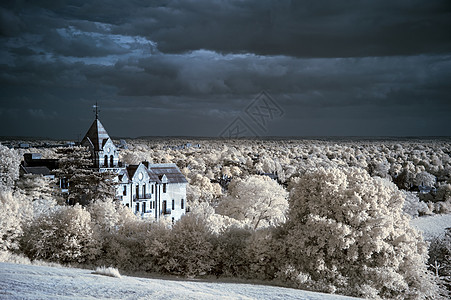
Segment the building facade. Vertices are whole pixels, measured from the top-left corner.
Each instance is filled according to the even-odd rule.
[[[180,219],[186,213],[186,190],[187,180],[175,164],[151,164],[147,162],[143,162],[137,165],[128,165],[122,164],[119,160],[119,151],[98,118],[97,113],[95,120],[82,140],[81,145],[88,147],[92,158],[93,167],[100,172],[110,171],[117,174],[116,181],[117,181],[116,194],[117,199],[125,206],[129,207],[134,213],[144,218],[154,218],[158,220],[161,218],[168,218],[174,222]]]

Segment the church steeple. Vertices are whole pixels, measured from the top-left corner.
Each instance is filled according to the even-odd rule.
[[[95,114],[95,119],[84,137],[81,142],[81,146],[86,146],[90,149],[93,161],[93,165],[101,169],[104,168],[112,168],[117,167],[119,162],[118,157],[117,149],[98,117],[99,117],[99,111],[97,103],[93,106]]]
[[[110,139],[109,135],[100,121],[97,117],[96,115],[96,118],[89,129],[82,141],[81,144],[84,146],[88,146],[92,145],[95,151],[100,151],[108,140]]]

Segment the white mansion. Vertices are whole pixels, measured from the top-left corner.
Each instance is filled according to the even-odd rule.
[[[147,162],[143,162],[137,165],[124,165],[119,161],[118,150],[98,118],[96,113],[96,118],[82,140],[81,145],[89,148],[93,162],[93,167],[97,169],[101,172],[112,171],[117,174],[117,182],[118,182],[116,194],[117,198],[134,212],[144,217],[152,217],[157,220],[163,217],[172,219],[172,221],[177,221],[186,211],[186,190],[187,180],[175,164],[151,164]]]

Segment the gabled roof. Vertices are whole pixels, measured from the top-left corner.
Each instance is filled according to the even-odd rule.
[[[139,165],[128,165],[126,169],[127,169],[128,176],[131,180],[132,179]]]
[[[149,177],[149,182],[156,182],[160,184],[167,180],[167,183],[188,183],[184,175],[183,175],[175,164],[149,164],[148,162],[144,162],[137,165],[128,165],[125,169],[129,179],[132,179],[136,172],[138,168],[142,165],[147,169]]]
[[[103,147],[110,137],[109,136],[107,132],[101,123],[99,119],[96,118],[89,129],[82,141],[81,144],[84,146],[93,146],[95,151],[99,151],[103,149]]]
[[[153,173],[161,182],[164,174],[167,177],[168,183],[187,183],[187,181],[185,177],[181,172],[176,165],[177,164],[168,163],[170,164],[149,164],[149,173]]]

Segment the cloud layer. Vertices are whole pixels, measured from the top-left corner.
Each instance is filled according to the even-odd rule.
[[[449,135],[448,119],[451,112],[451,4],[447,1],[383,1],[373,2],[351,1],[341,2],[285,1],[94,1],[42,1],[11,1],[0,4],[0,87],[0,135],[33,135],[75,139],[78,134],[84,134],[93,117],[90,107],[97,101],[102,105],[101,119],[112,136],[169,135],[189,135],[216,136],[243,111],[262,90],[266,90],[285,112],[282,118],[272,121],[262,135],[302,136],[309,135]]]

